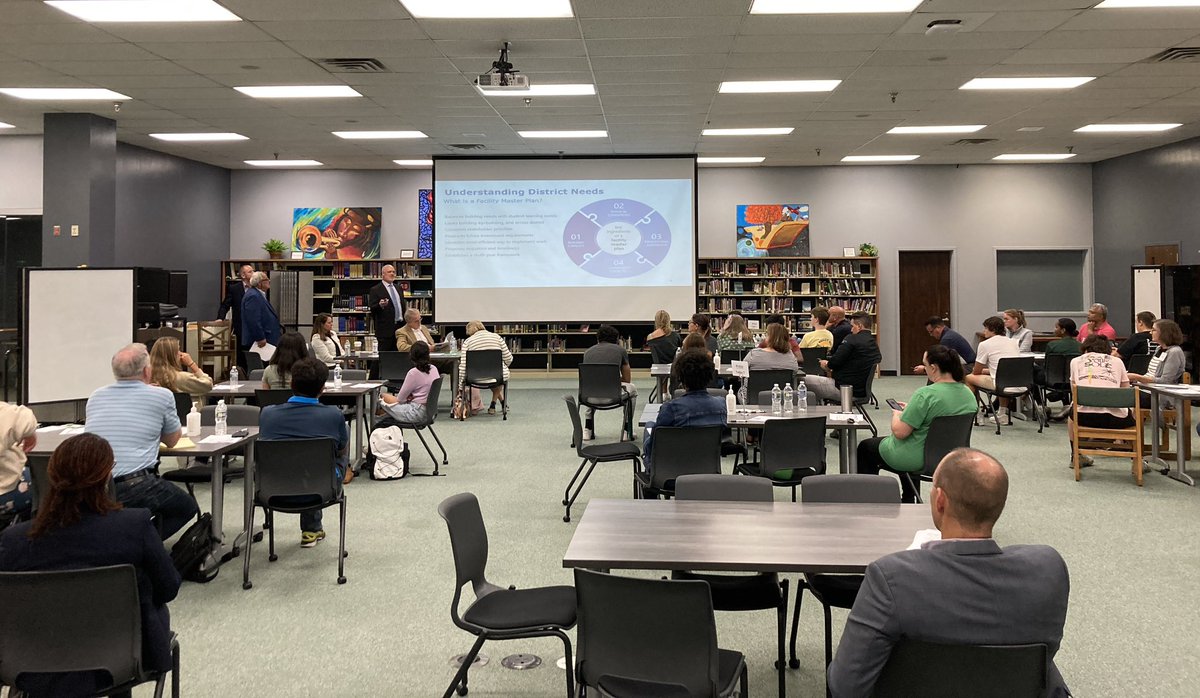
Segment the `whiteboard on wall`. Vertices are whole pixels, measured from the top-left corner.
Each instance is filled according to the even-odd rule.
[[[47,269],[26,268],[25,273],[25,300],[23,317],[24,401],[30,404],[87,399],[94,390],[113,382],[111,360],[116,351],[134,341],[135,279],[133,269]]]
[[[1163,317],[1163,295],[1162,291],[1163,277],[1162,267],[1158,265],[1148,266],[1136,266],[1132,266],[1132,302],[1131,311],[1136,317],[1136,313],[1143,311],[1151,311],[1157,319]]]

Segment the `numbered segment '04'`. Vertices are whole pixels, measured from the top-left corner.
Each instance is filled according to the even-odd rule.
[[[565,227],[563,240],[565,251],[580,268],[597,276],[611,278],[625,278],[634,277],[652,269],[664,260],[670,248],[670,228],[663,216],[645,203],[627,199],[604,199],[586,205],[570,218]]]

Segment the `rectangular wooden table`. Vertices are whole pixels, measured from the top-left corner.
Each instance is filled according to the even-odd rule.
[[[613,569],[861,573],[875,559],[908,548],[919,530],[934,528],[928,505],[881,504],[824,504],[650,500],[624,500],[594,499],[589,502],[563,558],[564,568]]]
[[[1194,479],[1186,472],[1186,451],[1184,444],[1187,437],[1186,431],[1192,427],[1186,417],[1191,411],[1181,408],[1185,401],[1200,400],[1200,386],[1181,384],[1146,384],[1138,383],[1137,387],[1151,396],[1151,454],[1143,460],[1145,464],[1158,469],[1167,476],[1191,486],[1195,485]],[[1175,429],[1176,433],[1176,463],[1173,469],[1160,455],[1160,407],[1163,397],[1172,400],[1176,409]]]
[[[451,361],[450,385],[452,394],[457,387],[461,362],[463,357],[463,352],[456,350],[452,351],[432,351],[429,358],[433,361]],[[346,359],[367,369],[371,363],[378,362],[379,358],[379,352],[351,351],[344,355]]]

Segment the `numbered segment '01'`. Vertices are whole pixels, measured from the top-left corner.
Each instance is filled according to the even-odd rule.
[[[670,228],[663,216],[644,203],[627,199],[604,199],[586,205],[573,215],[565,227],[563,241],[566,252],[580,268],[597,276],[611,278],[627,278],[637,276],[655,267],[665,259],[670,247]]]

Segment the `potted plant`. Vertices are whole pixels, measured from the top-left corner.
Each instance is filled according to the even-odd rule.
[[[268,254],[270,259],[283,259],[286,248],[285,243],[281,240],[272,238],[265,242],[262,247]]]
[[[877,247],[870,243],[862,243],[859,247],[859,256],[864,257],[878,257],[878,251]]]

